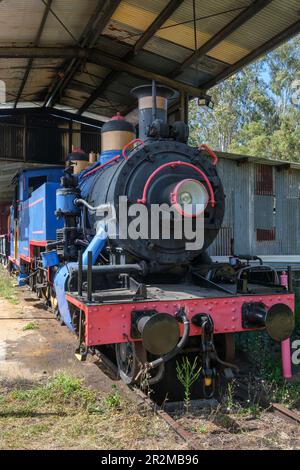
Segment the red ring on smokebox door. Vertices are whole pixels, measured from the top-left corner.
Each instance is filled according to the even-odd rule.
[[[174,190],[171,194],[171,201],[172,205],[175,205],[175,207],[178,213],[182,216],[192,218],[198,217],[200,215],[204,212],[209,202],[209,196],[207,191],[204,185],[200,182],[196,180],[192,179],[187,179],[180,181],[176,186]],[[190,182],[195,183],[204,190],[206,197],[206,202],[207,203],[203,204],[204,208],[194,214],[189,214],[185,212],[182,208],[182,206],[178,201],[178,197],[180,189],[182,185],[187,183]]]

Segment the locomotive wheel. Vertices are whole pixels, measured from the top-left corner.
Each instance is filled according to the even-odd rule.
[[[115,350],[116,352],[116,357],[118,368],[118,370],[120,377],[127,385],[135,383],[137,375],[140,369],[139,365],[139,361],[137,355],[136,346],[134,342],[128,342],[126,343],[116,344]]]
[[[31,273],[29,274],[31,274],[29,278],[29,285],[30,291],[34,292],[35,291],[36,277],[36,276]]]

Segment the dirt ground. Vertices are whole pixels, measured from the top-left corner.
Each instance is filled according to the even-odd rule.
[[[103,366],[91,356],[86,363],[81,363],[75,358],[76,338],[56,321],[39,300],[26,288],[18,289],[14,302],[0,297],[0,449],[150,449],[159,450],[164,449],[187,450],[187,445],[165,423],[150,410],[137,404],[135,395],[119,381],[114,381],[103,372]],[[269,412],[252,415],[236,409],[225,415],[221,410],[204,411],[197,415],[186,414],[177,420],[193,434],[200,449],[300,449],[300,427],[288,424]]]
[[[102,365],[95,359],[90,357],[86,363],[80,363],[75,357],[76,339],[66,328],[61,326],[43,306],[43,303],[25,288],[18,288],[18,304],[13,304],[8,300],[0,298],[0,449],[186,449],[187,447],[167,425],[151,411],[139,409],[135,403],[136,397],[120,381],[114,382],[101,369]],[[61,403],[57,403],[56,397],[46,396],[48,384],[57,374],[61,374],[68,379],[73,377],[82,379],[83,390],[91,388],[95,394],[88,398],[95,410],[87,410],[86,403],[76,403],[76,397],[66,400],[62,397]],[[113,406],[114,400],[117,400],[117,405]],[[58,394],[65,390],[58,389]]]

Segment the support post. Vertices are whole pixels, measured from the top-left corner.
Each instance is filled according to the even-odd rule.
[[[292,372],[291,351],[290,338],[289,338],[282,342],[281,343],[281,348],[282,368],[282,372],[283,378],[288,379],[292,379]],[[292,290],[292,275],[291,268],[289,265],[288,270],[288,276],[283,272],[280,278],[282,286],[284,286],[290,293]]]
[[[184,123],[188,124],[188,116],[189,112],[188,111],[189,107],[189,103],[188,94],[184,92],[181,92],[180,97],[180,120],[186,122]]]

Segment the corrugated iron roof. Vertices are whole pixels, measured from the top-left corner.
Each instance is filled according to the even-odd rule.
[[[1,107],[26,106],[28,102],[36,106],[67,106],[75,112],[91,112],[103,116],[112,116],[118,107],[125,113],[132,109],[135,99],[129,94],[130,87],[147,82],[152,78],[148,73],[155,72],[160,80],[172,79],[174,87],[180,89],[181,84],[187,84],[190,96],[224,78],[261,54],[300,31],[300,9],[299,0],[212,0],[195,0],[195,24],[193,13],[193,0],[80,0],[3,0],[0,4],[0,78],[7,83],[7,104]],[[123,63],[137,68],[124,69]],[[22,56],[15,57],[23,46]],[[117,59],[112,68],[111,58]],[[2,53],[4,46],[7,54]],[[192,54],[192,59],[186,62]]]

